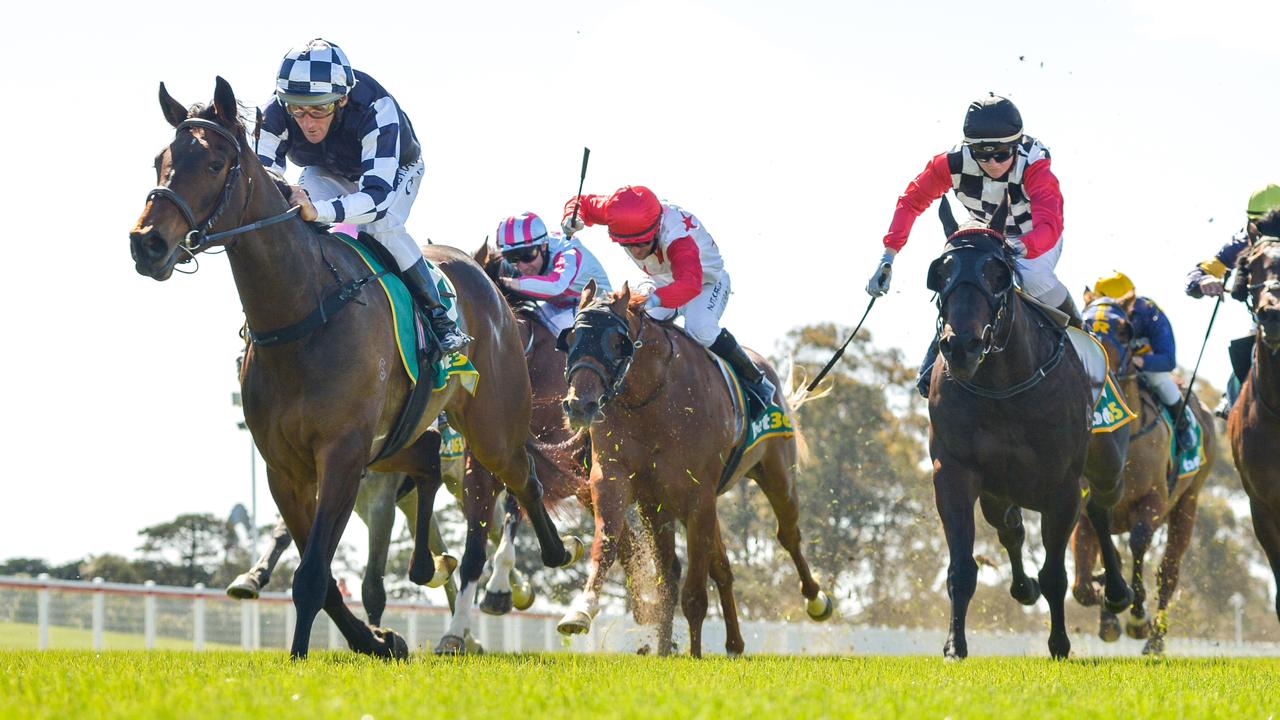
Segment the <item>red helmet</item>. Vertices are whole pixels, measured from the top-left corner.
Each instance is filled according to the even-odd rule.
[[[650,242],[656,235],[662,215],[662,206],[656,195],[648,188],[641,186],[626,186],[616,191],[607,201],[605,213],[610,238],[617,243],[626,245]]]

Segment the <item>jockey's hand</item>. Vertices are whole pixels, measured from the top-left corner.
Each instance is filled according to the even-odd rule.
[[[892,274],[892,264],[897,251],[886,247],[883,255],[878,264],[875,272],[866,286],[866,292],[873,297],[880,297],[888,293]]]
[[[1211,297],[1218,297],[1222,295],[1224,290],[1223,280],[1212,276],[1206,276],[1200,280],[1198,284],[1200,290],[1203,295]]]
[[[655,292],[649,294],[644,304],[644,309],[647,310],[655,309],[661,307],[661,300]]]
[[[1140,369],[1145,365],[1145,358],[1141,355],[1135,355],[1132,360],[1133,364]]]
[[[504,276],[499,278],[500,284],[506,289],[512,291],[518,291],[518,286],[514,278]]]
[[[318,216],[318,214],[307,193],[301,186],[295,185],[290,185],[290,201],[291,205],[300,207],[299,217],[303,220],[309,222],[315,221]]]
[[[576,203],[571,203],[567,209],[568,211],[562,221],[562,230],[567,237],[570,237],[585,227],[585,224],[581,216],[580,210],[575,213],[574,210]]]

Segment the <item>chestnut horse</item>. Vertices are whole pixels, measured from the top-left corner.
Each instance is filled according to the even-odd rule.
[[[1135,598],[1123,631],[1134,639],[1146,639],[1143,654],[1163,654],[1168,608],[1178,583],[1181,561],[1192,537],[1199,493],[1209,475],[1216,455],[1216,431],[1210,413],[1193,393],[1190,397],[1191,407],[1200,423],[1205,459],[1197,473],[1181,480],[1170,490],[1168,479],[1174,468],[1170,455],[1171,430],[1161,419],[1162,406],[1151,391],[1140,383],[1131,343],[1136,339],[1129,319],[1133,298],[1126,303],[1085,292],[1084,327],[1107,348],[1110,368],[1129,407],[1136,410],[1139,418],[1114,432],[1129,433],[1130,441],[1125,468],[1124,494],[1112,510],[1112,534],[1129,533],[1129,545],[1133,560],[1131,583]],[[1098,537],[1088,517],[1081,517],[1071,541],[1076,569],[1072,592],[1077,601],[1086,606],[1098,605],[1100,600],[1092,574],[1098,551]],[[1168,539],[1157,576],[1158,598],[1154,619],[1148,617],[1145,608],[1146,591],[1143,573],[1145,557],[1157,528],[1168,522]],[[1109,642],[1117,640],[1122,632],[1117,614],[1101,609],[1099,636]]]
[[[707,612],[707,574],[716,582],[727,631],[726,649],[731,656],[744,650],[732,588],[733,578],[715,510],[721,477],[738,437],[731,394],[718,367],[703,347],[672,325],[651,320],[643,309],[644,296],[632,296],[628,287],[597,297],[593,280],[583,290],[577,322],[565,339],[568,346],[568,393],[563,405],[574,428],[589,428],[594,457],[589,489],[596,520],[587,585],[558,625],[563,634],[587,633],[598,607],[601,586],[618,553],[630,542],[624,510],[634,501],[654,537],[661,616],[658,631],[658,654],[670,653],[675,588],[678,583],[674,538],[675,520],[685,524],[688,568],[680,598],[689,627],[691,655],[701,656],[701,627]],[[795,471],[799,460],[798,437],[774,437],[763,440],[746,452],[726,488],[745,474],[753,478],[769,499],[779,523],[777,538],[794,560],[810,617],[824,621],[832,615],[833,603],[815,580],[802,553]],[[764,359],[753,353],[753,359],[780,389],[777,374]],[[790,400],[798,407],[805,399],[803,391]],[[776,401],[787,412],[788,399],[779,395]]]
[[[410,576],[425,583],[434,572],[425,544],[435,490],[439,487],[439,433],[427,429],[441,410],[467,440],[475,457],[499,476],[530,515],[547,566],[563,566],[574,561],[541,502],[542,491],[526,451],[530,414],[528,377],[513,316],[481,269],[466,255],[449,247],[429,246],[423,252],[450,278],[457,294],[461,322],[477,339],[467,348],[481,379],[471,396],[455,377],[433,395],[401,448],[379,460],[410,392],[410,378],[401,370],[389,306],[372,296],[359,297],[372,277],[357,252],[298,219],[250,146],[230,84],[218,77],[212,104],[188,109],[173,99],[161,83],[159,97],[163,116],[176,130],[174,139],[155,157],[159,186],[151,191],[129,239],[137,273],[162,281],[170,278],[177,264],[210,247],[224,245],[252,337],[273,338],[280,342],[256,342],[241,381],[246,423],[266,463],[269,488],[302,556],[292,584],[297,623],[291,650],[293,657],[306,656],[313,622],[321,608],[329,614],[353,650],[383,657],[407,657],[405,641],[394,632],[361,623],[345,605],[330,572],[333,555],[351,513],[364,469],[411,474],[418,486],[418,531]]]
[[[947,586],[951,604],[950,627],[943,651],[950,660],[968,656],[964,617],[976,587],[978,568],[973,556],[976,501],[1008,553],[1012,571],[1011,595],[1023,605],[1034,605],[1043,590],[1050,609],[1049,651],[1054,658],[1065,658],[1071,650],[1063,613],[1067,582],[1065,551],[1080,510],[1082,474],[1089,478],[1088,515],[1101,530],[1106,571],[1106,603],[1116,613],[1129,605],[1133,594],[1124,582],[1110,532],[1109,509],[1123,492],[1124,435],[1090,435],[1092,384],[1065,331],[1016,292],[1016,266],[1002,234],[991,227],[1003,227],[1008,206],[998,209],[990,227],[975,223],[958,230],[944,198],[941,211],[948,239],[944,253],[929,266],[927,286],[937,294],[940,361],[934,364],[928,404],[931,423],[929,445],[933,464],[936,503],[950,550]],[[1021,508],[1040,512],[1045,559],[1037,580],[1027,577],[1021,555],[1025,535]]]
[[[1241,388],[1240,395],[1228,418],[1228,430],[1235,464],[1249,499],[1255,534],[1266,555],[1276,580],[1280,583],[1280,443],[1276,442],[1280,435],[1280,211],[1272,211],[1256,223],[1261,236],[1252,241],[1252,246],[1238,259],[1232,297],[1248,304],[1256,323],[1254,355],[1251,369]],[[1276,614],[1280,620],[1280,593],[1276,594]]]

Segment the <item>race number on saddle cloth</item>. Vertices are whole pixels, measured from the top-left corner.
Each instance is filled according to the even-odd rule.
[[[745,352],[731,333],[719,325],[731,292],[730,278],[717,244],[696,216],[676,205],[660,201],[650,189],[642,186],[624,186],[609,196],[589,194],[569,198],[561,224],[568,236],[585,226],[606,225],[612,241],[624,247],[633,261],[648,277],[654,288],[646,302],[646,310],[653,319],[664,321],[683,315],[685,332],[713,354],[725,360],[747,387],[753,418],[765,416],[774,405],[776,389]]]
[[[404,283],[393,273],[387,272],[388,260],[375,244],[368,241],[368,235],[358,236],[351,225],[338,225],[332,235],[355,250],[378,282],[390,307],[402,366],[411,382],[417,387],[420,373],[420,359],[428,353],[427,341],[420,312]],[[479,380],[479,372],[464,354],[456,352],[435,362],[431,368],[431,390],[443,389],[451,377],[458,376],[464,389],[473,395]],[[453,301],[454,289],[448,277],[431,265],[432,276],[442,297],[446,311],[456,323],[459,311]]]
[[[572,327],[582,289],[594,278],[600,291],[609,292],[612,288],[607,274],[597,259],[578,239],[548,232],[544,223],[535,213],[527,212],[521,215],[510,217],[500,223],[495,234],[498,249],[515,270],[516,277],[504,277],[500,280],[506,288],[536,302],[539,318],[556,337]]]

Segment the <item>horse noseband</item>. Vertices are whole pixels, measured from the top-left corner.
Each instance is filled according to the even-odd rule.
[[[641,341],[631,339],[630,328],[625,319],[606,308],[592,308],[579,313],[571,335],[560,339],[568,341],[565,379],[568,383],[573,373],[582,368],[589,369],[600,377],[605,389],[600,402],[602,406],[611,400],[618,394],[625,379],[636,350],[642,346]],[[621,335],[620,352],[614,351],[610,336]],[[603,324],[593,321],[604,320]]]
[[[176,133],[180,134],[186,130],[197,128],[218,134],[234,148],[236,160],[227,173],[227,177],[217,202],[204,221],[197,223],[190,205],[179,195],[166,185],[158,186],[149,191],[145,202],[150,202],[156,198],[163,198],[175,205],[190,228],[181,245],[189,252],[189,257],[182,262],[190,261],[190,256],[226,233],[208,235],[209,230],[221,215],[241,174],[240,156],[241,152],[241,145],[233,133],[216,122],[200,118],[189,118],[176,126]]]

